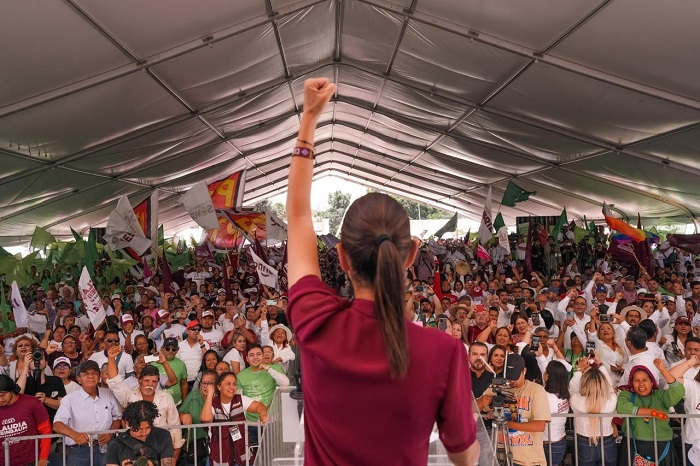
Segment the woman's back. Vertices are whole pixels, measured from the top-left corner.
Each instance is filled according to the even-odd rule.
[[[406,330],[409,353],[409,368],[406,377],[400,380],[392,380],[382,334],[374,313],[374,302],[358,299],[351,303],[323,284],[317,277],[307,276],[298,281],[290,290],[289,316],[301,351],[305,398],[306,464],[425,464],[428,452],[428,439],[436,418],[446,449],[451,452],[461,452],[474,442],[476,430],[471,410],[472,397],[468,362],[462,344],[445,333],[408,324]]]

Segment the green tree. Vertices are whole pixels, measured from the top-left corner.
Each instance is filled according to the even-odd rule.
[[[329,220],[329,229],[330,233],[335,234],[338,232],[343,216],[347,208],[349,207],[351,199],[351,194],[339,191],[335,191],[328,194],[328,209],[318,212],[320,216]]]
[[[388,194],[403,206],[411,220],[440,219],[450,219],[455,213],[436,208],[396,195]],[[379,190],[369,188],[367,192],[380,192]]]
[[[267,210],[271,212],[275,215],[281,219],[286,222],[287,221],[285,205],[279,202],[272,202],[268,199],[254,204],[254,210],[260,212]]]

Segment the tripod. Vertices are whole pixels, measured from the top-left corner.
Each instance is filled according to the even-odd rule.
[[[493,457],[492,466],[513,466],[513,457],[511,449],[507,426],[508,422],[503,412],[503,406],[494,410],[493,426],[492,431]],[[503,437],[503,447],[499,448],[499,437]]]

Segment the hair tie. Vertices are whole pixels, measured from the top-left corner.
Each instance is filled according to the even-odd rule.
[[[376,246],[378,246],[382,243],[387,240],[391,240],[390,236],[389,236],[385,234],[380,234],[375,238],[375,242]]]

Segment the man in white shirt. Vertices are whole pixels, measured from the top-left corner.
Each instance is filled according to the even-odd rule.
[[[205,280],[212,277],[212,274],[203,270],[202,264],[198,264],[194,270],[196,271],[185,274],[185,278],[191,280],[197,284],[197,290],[205,281]]]
[[[103,351],[96,352],[88,359],[91,361],[95,361],[101,369],[108,361],[108,350],[113,346],[119,346],[120,344],[119,334],[117,330],[108,330],[105,335],[102,345]],[[125,379],[132,375],[133,371],[133,360],[131,356],[121,351],[117,357],[117,364],[120,376]]]
[[[566,297],[561,300],[558,305],[558,313],[560,318],[566,316],[564,320],[569,320],[574,322],[565,333],[564,340],[564,346],[567,350],[571,348],[571,342],[570,335],[571,331],[576,332],[583,345],[587,341],[585,328],[586,324],[590,322],[590,315],[587,313],[588,307],[587,299],[583,296],[579,296],[577,290],[570,290]],[[573,297],[573,306],[574,316],[568,316],[566,310]]]
[[[160,309],[157,314],[156,323],[158,326],[149,336],[155,343],[158,350],[162,347],[165,339],[172,338],[178,341],[182,341],[186,329],[184,326],[174,322],[173,316],[166,309]]]
[[[497,293],[497,297],[493,297],[490,305],[499,307],[499,314],[497,323],[498,327],[502,327],[510,325],[510,319],[516,307],[512,304],[508,303],[508,292],[504,289],[500,289]]]
[[[628,350],[630,355],[621,378],[621,385],[626,385],[629,380],[629,376],[632,368],[639,365],[645,366],[654,376],[662,388],[666,385],[665,380],[661,375],[659,371],[654,364],[654,357],[653,352],[648,349],[646,345],[647,341],[647,332],[638,326],[629,329],[625,340],[625,345]]]
[[[213,327],[214,325],[215,314],[211,308],[209,308],[202,313],[201,325],[202,327],[200,334],[204,342],[212,349],[221,357],[225,356],[226,350],[221,345],[224,335],[222,331]]]
[[[166,340],[168,345],[177,344],[179,348],[177,356],[185,365],[187,369],[187,378],[190,391],[199,372],[204,353],[210,348],[204,341],[200,334],[202,327],[198,321],[194,320],[187,324],[187,338],[183,341],[178,342],[173,339]]]

